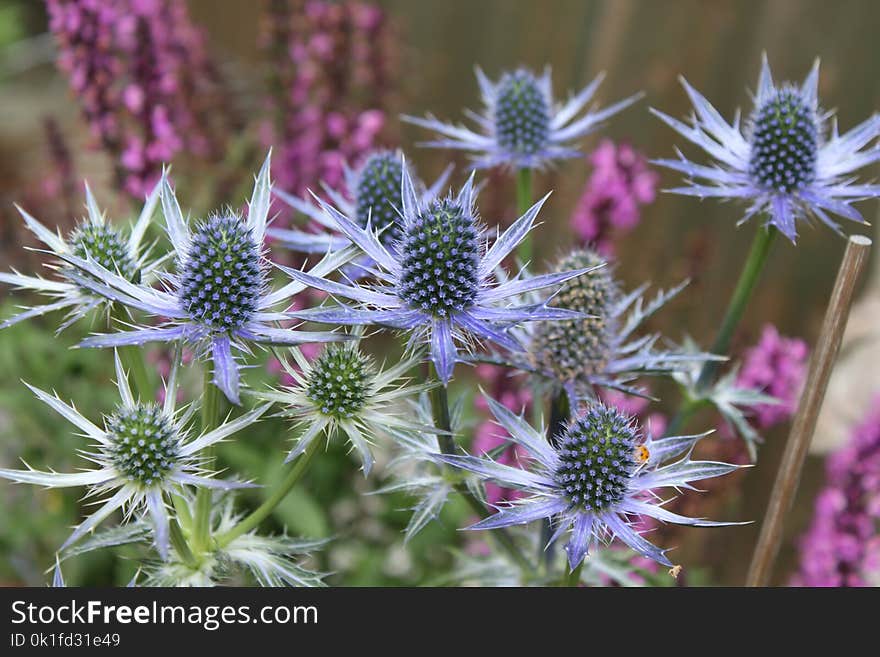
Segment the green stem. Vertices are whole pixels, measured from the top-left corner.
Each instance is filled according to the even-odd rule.
[[[532,170],[527,168],[517,169],[516,178],[516,192],[518,215],[521,216],[531,207],[533,201],[532,182]],[[517,250],[517,255],[522,262],[526,263],[530,261],[532,257],[532,251],[531,232],[521,242]]]
[[[152,383],[144,361],[142,349],[137,346],[125,346],[117,348],[120,360],[129,377],[135,398],[145,401],[150,401],[154,399],[156,390]],[[114,310],[111,314],[108,328],[113,329],[114,320],[121,319],[119,311]]]
[[[742,271],[729,303],[717,336],[710,350],[712,354],[723,356],[727,354],[735,331],[742,317],[766,262],[777,231],[776,227],[758,227]],[[703,390],[710,385],[720,365],[719,361],[712,360],[704,362],[697,384],[697,390]]]
[[[118,352],[123,366],[130,376],[134,389],[134,394],[136,398],[146,401],[154,399],[155,395],[155,387],[153,386],[144,362],[142,351],[137,347],[133,346],[119,347]]]
[[[580,561],[582,562],[573,570],[568,571],[563,583],[567,587],[575,587],[579,586],[581,577],[581,573],[584,565],[584,561]]]
[[[432,414],[436,427],[448,433],[438,435],[438,443],[443,454],[452,455],[456,453],[454,436],[451,431],[451,423],[448,400],[448,391],[445,385],[440,384],[431,389]],[[503,528],[492,530],[491,535],[511,556],[524,572],[530,572],[534,569],[531,564],[522,553],[507,531]],[[462,496],[474,512],[482,519],[490,515],[484,504],[473,494],[463,482],[454,484],[454,489]],[[432,375],[436,381],[441,380],[432,364]]]
[[[224,403],[223,393],[213,384],[213,365],[209,360],[204,366],[201,418],[201,428],[203,433],[210,431],[218,426],[221,422]],[[212,503],[212,490],[206,487],[200,487],[197,494],[194,523],[193,544],[196,550],[205,552],[210,546],[210,515]],[[214,459],[214,448],[210,447],[205,449],[205,468],[212,468]]]
[[[216,540],[218,547],[223,548],[236,538],[258,526],[262,521],[266,519],[288,494],[304,473],[321,444],[320,438],[314,438],[303,453],[293,462],[289,466],[289,472],[273,494],[262,503],[258,508],[227,532],[218,536]]]
[[[553,395],[550,401],[550,423],[548,428],[547,439],[554,446],[558,446],[558,437],[569,419],[571,411],[568,396],[564,390],[560,390]],[[539,559],[543,556],[545,567],[549,572],[553,558],[553,546],[548,545],[552,532],[550,519],[545,519],[542,523],[541,541],[538,546],[539,554]]]
[[[740,322],[762,271],[766,264],[771,247],[778,230],[774,227],[758,227],[741,273],[725,313],[716,338],[710,349],[710,353],[720,356],[726,356],[736,329]],[[675,435],[687,422],[705,403],[701,396],[712,384],[720,366],[720,361],[713,360],[703,363],[696,385],[697,396],[686,400],[667,428],[666,435]]]
[[[177,521],[172,519],[169,526],[169,533],[171,542],[174,547],[176,552],[183,562],[192,567],[197,566],[198,562],[190,548]]]

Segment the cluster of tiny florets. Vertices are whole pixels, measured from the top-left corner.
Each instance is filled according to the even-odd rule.
[[[190,248],[182,267],[180,286],[180,298],[182,307],[193,320],[217,331],[226,332],[239,328],[249,321],[256,311],[259,297],[264,287],[264,273],[261,267],[261,256],[259,247],[254,240],[251,232],[237,216],[212,216],[199,226],[193,234]]]
[[[358,350],[345,345],[331,345],[327,346],[313,364],[307,382],[307,396],[323,415],[342,420],[355,416],[363,407],[366,401],[373,373],[370,360]]]
[[[555,474],[555,480],[564,491],[573,506],[585,511],[600,512],[623,500],[628,488],[629,482],[639,463],[636,452],[639,446],[638,434],[631,419],[612,407],[596,406],[584,414],[573,419],[559,438],[559,462]]]
[[[527,71],[521,71],[505,74],[498,84],[494,110],[495,131],[498,142],[505,149],[522,154],[531,155],[541,150],[547,142],[550,122],[550,108],[545,94],[535,76]]]
[[[565,283],[552,301],[551,305],[582,313],[586,316],[580,319],[541,322],[536,325],[529,349],[530,356],[536,366],[546,372],[550,372],[561,381],[568,382],[585,380],[590,376],[603,372],[610,357],[617,322],[611,316],[612,308],[619,298],[619,290],[608,267],[604,267],[584,274]],[[589,250],[575,252],[559,262],[558,271],[595,267],[604,261],[599,255]]]
[[[399,289],[400,296],[412,308],[424,311],[440,317],[448,316],[464,310],[474,302],[478,291],[479,241],[476,221],[469,210],[450,200],[434,201],[429,208],[413,219],[407,227],[401,243],[402,262]]]
[[[138,282],[139,276],[139,271],[136,263],[132,258],[126,241],[116,229],[108,225],[90,222],[78,225],[69,238],[73,254],[81,259],[91,259],[109,271],[115,273],[132,282]]]
[[[361,226],[365,227],[369,218],[373,227],[382,230],[380,240],[387,246],[396,242],[400,236],[401,182],[403,166],[400,156],[390,151],[381,151],[370,156],[359,171],[355,193],[356,217]]]
[[[776,92],[774,96],[761,104],[756,110],[752,121],[750,171],[763,187],[784,193],[796,191],[812,180],[815,174],[819,137],[815,110],[807,106],[797,90],[786,88]]]
[[[147,486],[160,482],[172,467],[178,456],[179,443],[174,424],[156,404],[138,404],[133,407],[121,408],[106,420],[106,429],[111,442],[110,453],[113,465],[119,472],[133,482]]]

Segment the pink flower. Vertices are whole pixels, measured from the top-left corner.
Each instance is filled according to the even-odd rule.
[[[774,326],[768,324],[764,327],[758,344],[746,351],[742,367],[737,378],[737,386],[756,389],[777,399],[780,403],[756,405],[752,408],[753,422],[758,429],[767,429],[789,419],[796,409],[798,399],[806,370],[808,354],[808,348],[804,340],[782,337]]]
[[[606,138],[589,157],[594,170],[571,218],[571,225],[580,240],[586,245],[592,246],[605,255],[613,254],[613,239],[631,230],[639,223],[641,216],[640,206],[653,202],[659,177],[655,172],[648,168],[646,158],[627,143],[617,144]]]

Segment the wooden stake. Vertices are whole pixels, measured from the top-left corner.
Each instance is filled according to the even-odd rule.
[[[767,586],[781,542],[785,515],[790,511],[797,490],[802,469],[845,329],[856,285],[865,267],[872,240],[865,236],[850,236],[827,309],[818,342],[811,358],[809,372],[778,472],[746,581],[746,586],[754,587]]]

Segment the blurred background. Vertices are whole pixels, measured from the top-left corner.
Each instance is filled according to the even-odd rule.
[[[584,157],[538,175],[535,193],[554,189],[536,238],[536,261],[552,261],[575,241],[595,241],[618,259],[617,274],[629,288],[648,280],[666,288],[689,276],[693,284],[651,324],[676,341],[687,335],[709,344],[751,240],[753,226],[737,227],[738,207],[659,193],[676,182],[675,175],[652,171],[643,158],[670,157],[683,141],[647,112],[650,105],[678,117],[690,107],[677,79],[682,74],[728,118],[740,107],[747,113],[764,49],[777,79],[802,80],[816,57],[821,57],[820,100],[846,130],[880,108],[876,37],[880,30],[880,3],[865,1],[727,0],[705,1],[588,0],[325,3],[290,0],[115,0],[71,1],[0,0],[0,266],[34,272],[42,261],[12,205],[16,201],[48,225],[68,231],[83,214],[82,179],[87,178],[109,216],[126,219],[165,161],[173,162],[177,185],[196,215],[227,204],[238,206],[268,145],[272,144],[275,181],[290,192],[302,193],[322,180],[338,185],[341,161],[355,162],[372,147],[401,145],[427,181],[454,160],[456,184],[468,173],[465,158],[414,147],[426,135],[397,121],[400,112],[461,121],[464,109],[480,107],[473,67],[479,65],[492,77],[519,64],[537,70],[551,65],[557,98],[582,87],[601,71],[608,73],[598,98],[606,105],[642,89],[646,97],[584,143]],[[400,534],[408,519],[406,497],[364,496],[381,482],[363,479],[342,446],[336,445],[278,512],[272,522],[307,536],[339,536],[320,564],[350,585],[442,583],[468,513],[456,504],[406,548]],[[110,410],[108,354],[67,348],[88,324],[56,338],[50,317],[0,331],[0,465],[12,467],[19,457],[60,470],[76,467],[78,439],[19,383],[20,378],[74,400],[80,409]],[[850,578],[854,561],[867,564],[877,525],[855,532],[857,559],[824,534],[812,554],[798,550],[827,488],[825,454],[847,449],[880,392],[880,272],[874,258],[856,306],[774,579],[781,584],[818,566],[803,563],[812,557],[840,575],[840,584],[880,582]],[[827,231],[804,227],[797,247],[779,242],[736,340],[736,354],[785,360],[802,377],[806,349],[814,343],[845,242]],[[42,584],[54,551],[80,513],[76,492],[32,490],[0,483],[0,584]],[[682,584],[741,584],[760,525],[753,526],[715,530],[681,530],[664,538],[687,568]],[[696,514],[734,520],[761,520],[789,424],[780,417],[764,433],[758,464],[716,494]],[[271,481],[286,428],[268,421],[251,441],[225,445],[222,458],[248,475]],[[69,581],[103,584],[126,582],[134,568],[130,562],[96,554],[71,561]],[[514,212],[512,181],[494,172],[480,202],[483,217],[489,224],[510,222]],[[600,183],[608,166],[619,177],[641,175],[653,193],[608,192]],[[3,319],[25,301],[5,287],[0,292]],[[669,413],[677,399],[671,395],[651,412]],[[720,455],[738,451],[729,435]],[[878,213],[874,202],[861,205],[872,220]],[[80,4],[79,23],[63,12]],[[622,200],[637,207],[616,215]],[[877,498],[878,472],[867,495]]]

